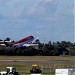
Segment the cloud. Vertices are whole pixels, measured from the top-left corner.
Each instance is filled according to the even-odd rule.
[[[73,4],[72,0],[67,0],[69,1],[65,0],[0,0],[0,22],[1,26],[0,28],[0,32],[4,32],[3,33],[2,35],[6,33],[7,31],[6,37],[8,34],[12,36],[13,33],[14,35],[13,37],[18,37],[16,36],[15,36],[17,33],[19,38],[19,36],[23,37],[22,36],[21,34],[25,35],[26,33],[26,36],[29,32],[30,34],[32,33],[34,34],[37,29],[40,33],[40,36],[41,38],[46,37],[51,40],[55,40],[59,39],[60,40],[65,39],[69,40],[67,39],[73,40],[73,20],[72,22],[73,18]],[[11,34],[8,32],[12,32],[12,34]],[[60,37],[63,36],[63,38]],[[66,38],[67,36],[68,38],[68,39]],[[8,29],[9,26],[9,31]],[[61,33],[66,33],[64,34]],[[69,38],[72,37],[71,39]]]
[[[66,11],[66,12],[66,13],[70,12],[68,13],[73,13],[71,11],[73,10],[68,8],[67,10],[68,10],[67,12],[66,10],[65,8],[66,5],[64,4],[66,2],[64,0],[63,2],[59,0],[37,0],[33,1],[33,0],[32,1],[28,0],[30,1],[24,0],[17,0],[19,1],[15,0],[17,1],[13,0],[2,0],[1,2],[0,0],[0,4],[3,4],[1,5],[0,6],[0,13],[1,17],[0,17],[1,19],[3,15],[3,19],[4,17],[7,18],[11,18],[15,19],[24,18],[22,19],[26,18],[25,19],[29,17],[35,17],[40,18],[38,17],[42,18],[54,16],[55,14],[58,15],[59,13],[59,16],[61,12],[62,13]],[[63,8],[65,9],[65,11],[64,11]],[[63,6],[63,3],[64,5],[64,7]]]
[[[25,5],[26,1],[25,3],[26,0],[17,0],[19,1],[15,0],[6,0],[6,2],[2,1],[0,1],[0,15],[4,16],[2,17],[6,16],[4,17],[9,19],[12,18],[14,19],[19,17],[19,15],[20,17],[22,13],[25,8],[23,7],[27,7]]]
[[[27,12],[27,14],[31,16],[31,15],[40,16],[46,16],[54,13],[56,9],[57,5],[56,1],[57,2],[56,0],[40,0],[32,6]]]

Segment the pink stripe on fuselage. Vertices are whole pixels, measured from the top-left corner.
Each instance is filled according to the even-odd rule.
[[[33,36],[29,36],[27,37],[22,39],[13,43],[14,44],[16,44],[29,40],[33,38]]]

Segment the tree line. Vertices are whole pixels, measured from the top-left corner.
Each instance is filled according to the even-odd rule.
[[[16,56],[14,55],[19,56],[39,56],[37,55],[42,56],[56,56],[65,55],[69,55],[74,56],[75,54],[75,43],[71,43],[70,41],[64,41],[58,42],[60,41],[54,42],[49,41],[48,43],[41,43],[38,39],[34,42],[38,43],[38,47],[39,45],[38,49],[36,49],[33,47],[28,47],[14,48],[5,48],[0,46],[0,55],[5,55]]]

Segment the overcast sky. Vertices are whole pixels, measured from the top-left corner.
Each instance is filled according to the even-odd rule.
[[[0,39],[5,39],[3,38],[9,37],[14,40],[17,40],[21,38],[29,35],[33,35],[35,38],[36,40],[37,36],[38,36],[41,42],[42,41],[69,41],[74,42],[74,13],[75,15],[74,8],[75,10],[74,5],[74,0],[0,0]],[[37,33],[38,31],[38,35]]]

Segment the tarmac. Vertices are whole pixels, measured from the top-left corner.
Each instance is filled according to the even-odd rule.
[[[75,60],[73,59],[71,60],[0,60],[0,62],[74,62],[75,64]]]

